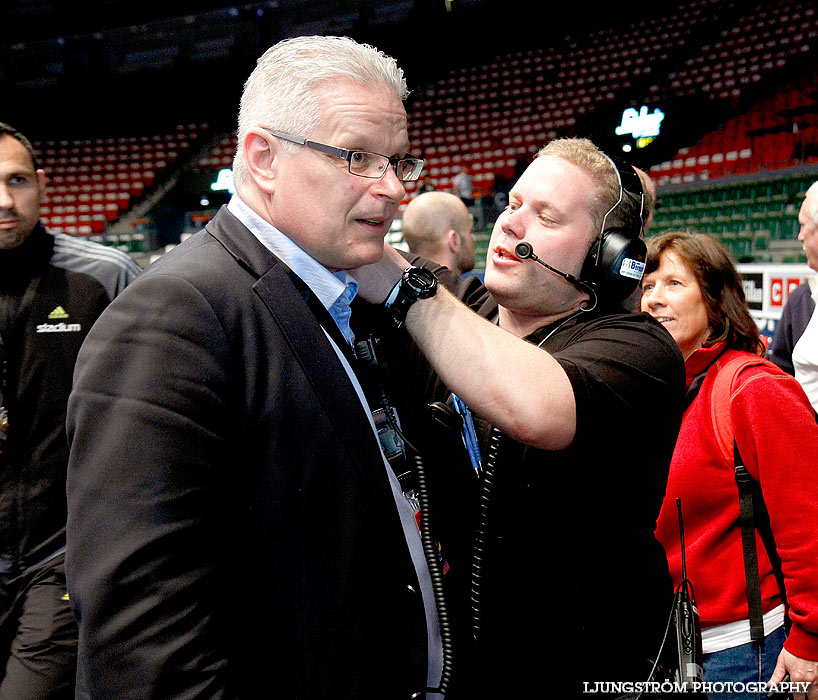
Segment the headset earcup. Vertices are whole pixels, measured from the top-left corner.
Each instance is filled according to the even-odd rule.
[[[601,299],[612,301],[623,301],[635,290],[641,279],[646,257],[646,246],[643,240],[626,235],[619,229],[610,229],[603,233],[601,242],[594,242],[583,265],[581,279],[594,285]]]

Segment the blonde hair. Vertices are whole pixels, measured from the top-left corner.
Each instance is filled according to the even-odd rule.
[[[562,158],[583,170],[597,186],[590,199],[589,210],[597,235],[601,230],[606,213],[611,211],[605,223],[606,228],[618,227],[637,232],[641,230],[640,208],[631,197],[623,197],[620,205],[611,210],[620,198],[619,180],[615,167],[606,155],[589,139],[579,138],[565,138],[551,141],[537,153],[535,157],[546,156],[556,156]]]

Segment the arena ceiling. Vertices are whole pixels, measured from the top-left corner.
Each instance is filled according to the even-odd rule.
[[[655,14],[679,4],[680,0],[630,0],[626,15],[615,2],[591,11],[577,3],[548,3],[532,18],[530,5],[522,8],[500,0],[265,0],[249,3],[230,3],[218,0],[5,0],[0,6],[0,119],[53,131],[55,114],[66,132],[121,130],[124,122],[146,123],[176,114],[179,119],[233,120],[241,86],[260,53],[284,37],[311,33],[345,35],[373,44],[396,57],[405,70],[411,87],[416,90],[450,70],[507,51],[547,45],[570,34],[591,32],[597,27],[631,23],[642,14]]]

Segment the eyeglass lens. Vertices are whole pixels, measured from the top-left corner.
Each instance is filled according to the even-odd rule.
[[[357,151],[352,153],[349,163],[350,167],[350,172],[354,174],[369,177],[381,177],[389,166],[390,162],[388,158],[382,155],[366,152]],[[411,179],[417,167],[417,159],[403,159],[397,162],[396,170],[396,174],[399,180],[403,181]]]

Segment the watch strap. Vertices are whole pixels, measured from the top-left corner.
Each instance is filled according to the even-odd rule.
[[[404,270],[401,278],[391,291],[384,304],[385,308],[389,310],[393,319],[399,328],[405,321],[409,309],[419,298],[427,298],[435,293],[437,281],[427,293],[413,287],[409,279],[412,272],[420,270],[434,277],[432,273],[422,268],[417,268],[410,266]]]

